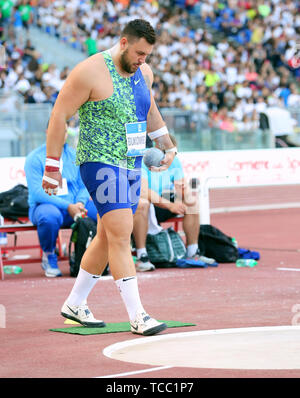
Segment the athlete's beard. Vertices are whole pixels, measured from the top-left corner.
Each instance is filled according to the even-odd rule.
[[[128,52],[128,49],[126,49],[122,55],[121,53],[120,62],[122,68],[125,72],[130,74],[136,72],[137,67],[136,69],[134,66],[134,64],[131,64],[127,56]]]

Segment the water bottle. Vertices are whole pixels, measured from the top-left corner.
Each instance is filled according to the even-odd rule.
[[[90,231],[89,234],[89,236],[86,243],[86,249],[87,249],[91,242],[93,238],[92,233],[92,231]]]
[[[22,268],[18,266],[14,265],[10,266],[4,266],[3,269],[5,274],[18,274],[22,272]]]
[[[83,216],[81,212],[77,213],[76,213],[74,217],[74,221],[76,222],[79,218],[83,218]]]
[[[0,243],[1,247],[3,245],[7,245],[7,233],[5,232],[0,232]],[[2,215],[0,213],[0,225],[3,226],[4,224],[4,219]]]
[[[257,261],[253,259],[238,259],[236,262],[236,266],[239,267],[251,267],[251,268],[257,265]]]
[[[87,215],[87,211],[85,208],[84,210],[79,212],[75,214],[74,219],[75,223],[79,218],[85,218]]]

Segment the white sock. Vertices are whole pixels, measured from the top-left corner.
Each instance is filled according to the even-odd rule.
[[[196,243],[194,244],[188,245],[187,248],[187,257],[192,257],[197,252],[198,248],[198,244]]]
[[[144,248],[136,249],[137,255],[137,257],[139,260],[142,254],[146,254],[147,256],[147,252],[145,246]]]
[[[122,298],[129,316],[129,320],[134,320],[136,316],[137,312],[145,312],[141,302],[138,287],[136,275],[132,277],[127,277],[114,281],[119,289]]]
[[[83,303],[87,298],[89,294],[97,282],[100,278],[100,275],[95,275],[91,274],[84,270],[85,269],[80,268],[74,285],[68,298],[67,301],[68,304],[77,306]]]

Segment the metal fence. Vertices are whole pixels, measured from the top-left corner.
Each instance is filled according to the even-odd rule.
[[[209,121],[206,116],[189,111],[184,111],[176,109],[163,109],[161,111],[164,119],[170,131],[175,137],[181,152],[190,151],[204,151],[223,150],[246,149],[256,149],[271,148],[275,147],[275,138],[273,132],[267,129],[256,129],[249,131],[230,132],[213,127],[210,127]],[[25,104],[21,95],[15,92],[5,93],[0,90],[0,157],[6,157],[25,156],[34,149],[45,142],[45,131],[52,109],[51,104]],[[300,112],[299,108],[290,109],[290,114],[296,121],[295,131],[291,134],[291,138],[296,144],[300,146]],[[68,138],[69,144],[75,148],[77,144],[78,134],[76,133]]]
[[[162,109],[161,112],[168,126],[169,130],[175,137],[181,151],[200,151],[223,150],[246,149],[253,149],[272,148],[276,145],[273,133],[268,130],[264,130],[259,128],[248,131],[235,131],[231,132],[214,127],[210,127],[210,121],[205,115],[197,114],[191,111],[186,111],[171,109]]]
[[[25,104],[21,95],[15,92],[6,92],[0,91],[0,157],[6,157],[25,156],[34,149],[45,142],[45,132],[52,108],[51,104]]]
[[[296,122],[296,126],[293,133],[289,137],[290,141],[294,143],[295,145],[300,147],[300,106],[290,107],[289,109],[291,116]]]

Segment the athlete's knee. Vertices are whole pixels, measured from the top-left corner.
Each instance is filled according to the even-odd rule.
[[[184,198],[183,202],[185,205],[189,214],[197,212],[199,212],[200,208],[200,202],[198,197],[192,196],[191,195],[189,196]]]
[[[117,247],[121,250],[126,248],[130,245],[131,239],[132,229],[122,227],[117,230],[115,229],[111,229],[108,231],[106,231],[107,240],[109,248],[110,247]]]
[[[101,220],[98,216],[97,231],[97,232],[95,236],[95,239],[98,243],[98,245],[102,245],[107,243],[107,236],[104,228],[101,222]]]
[[[106,236],[109,244],[125,245],[130,243],[131,235],[133,228],[133,219],[132,215],[131,211],[114,211],[107,213],[102,217],[102,221]]]
[[[136,213],[148,215],[149,207],[150,207],[150,203],[147,199],[141,198],[139,201],[138,206],[136,212]]]

